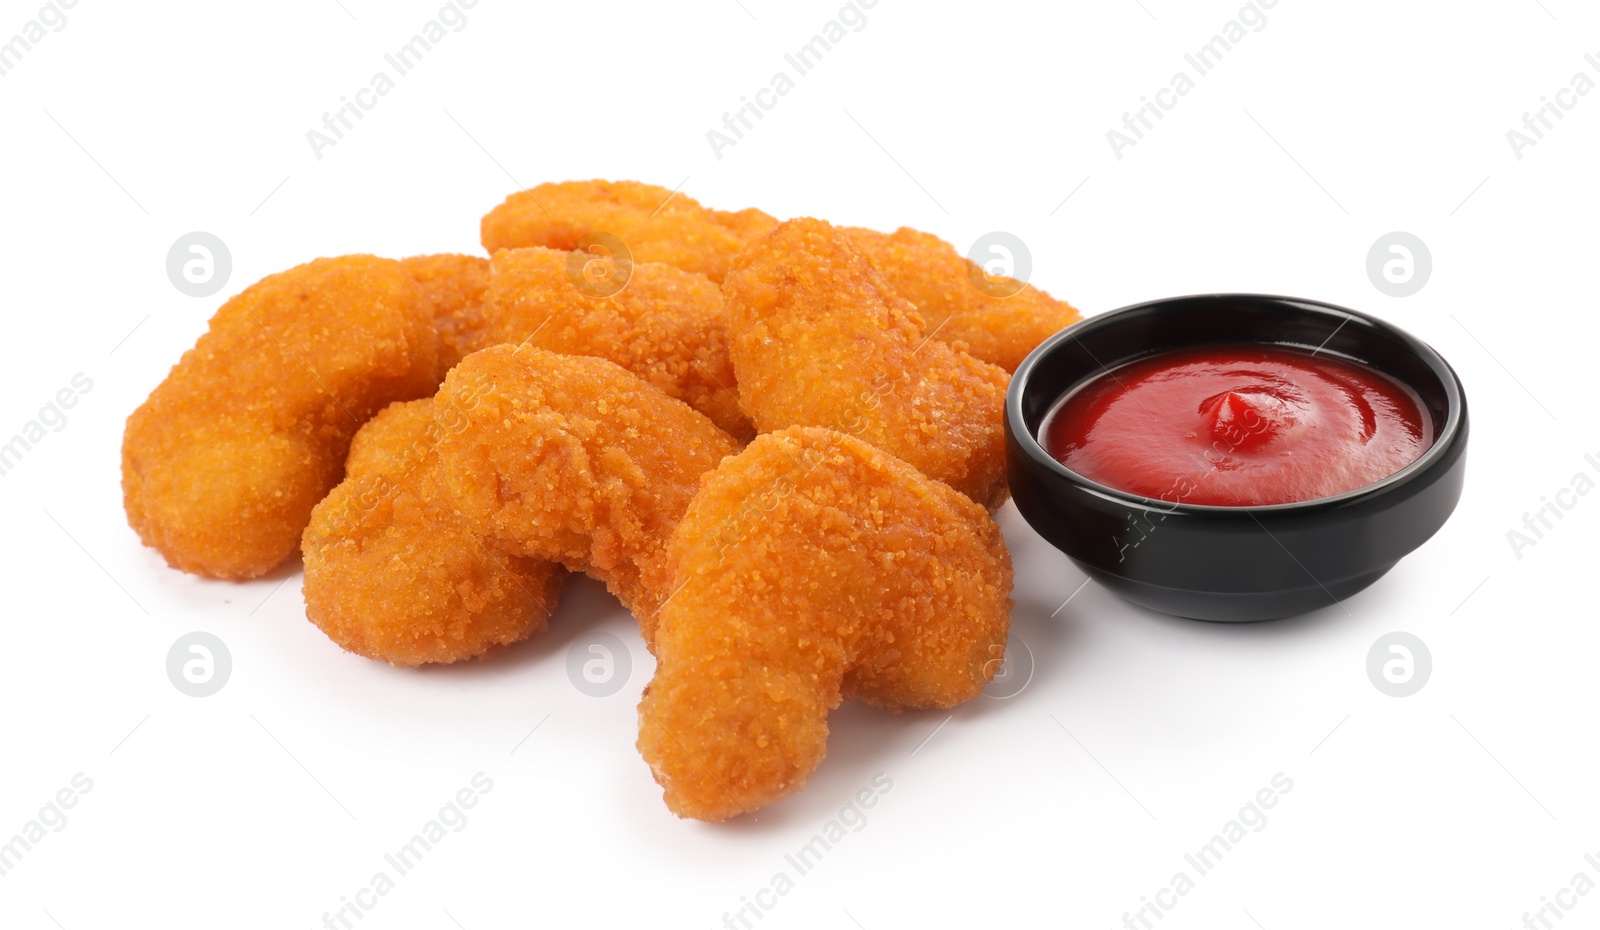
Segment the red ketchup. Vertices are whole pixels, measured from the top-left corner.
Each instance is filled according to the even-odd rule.
[[[1387,375],[1348,359],[1286,346],[1259,344],[1223,344],[1161,353],[1115,368],[1067,394],[1048,415],[1041,429],[1042,444],[1054,458],[1086,478],[1123,491],[1175,503],[1233,506],[1258,506],[1313,500],[1360,488],[1390,476],[1418,458],[1434,441],[1433,427],[1413,393]]]

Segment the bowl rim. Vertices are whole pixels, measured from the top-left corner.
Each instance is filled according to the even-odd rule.
[[[1014,372],[1006,392],[1004,418],[1013,442],[1032,464],[1086,492],[1112,503],[1175,514],[1225,516],[1329,511],[1371,501],[1429,471],[1459,445],[1466,421],[1465,388],[1449,363],[1430,345],[1397,326],[1375,316],[1327,302],[1283,295],[1243,292],[1207,292],[1148,300],[1090,316],[1052,335],[1032,350]],[[1245,302],[1340,318],[1335,333],[1353,319],[1388,335],[1436,373],[1445,393],[1446,418],[1429,448],[1411,463],[1383,479],[1339,494],[1305,500],[1263,505],[1229,505],[1193,504],[1139,495],[1097,482],[1065,466],[1046,451],[1023,417],[1022,402],[1035,370],[1063,345],[1079,341],[1082,333],[1118,325],[1123,318],[1136,312],[1177,306],[1198,300]],[[1112,370],[1097,358],[1103,373]],[[1409,390],[1419,391],[1414,384],[1404,384]]]

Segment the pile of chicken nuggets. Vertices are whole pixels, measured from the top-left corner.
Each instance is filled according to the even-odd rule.
[[[1000,667],[1012,603],[1012,561],[991,513],[1006,500],[1001,412],[1010,372],[1037,343],[1080,318],[1072,307],[1031,286],[980,287],[984,273],[939,238],[907,228],[888,234],[803,217],[782,222],[758,210],[719,212],[664,188],[631,182],[548,183],[513,195],[481,220],[481,241],[490,256],[430,255],[396,261],[364,255],[319,259],[264,279],[234,297],[127,423],[122,456],[124,502],[130,525],[175,568],[214,579],[254,579],[301,553],[307,617],[344,650],[399,666],[460,662],[521,641],[545,629],[569,571],[596,577],[634,614],[658,667],[640,702],[638,747],[675,814],[723,820],[797,792],[824,757],[830,710],[850,696],[890,710],[949,707],[976,696]]]

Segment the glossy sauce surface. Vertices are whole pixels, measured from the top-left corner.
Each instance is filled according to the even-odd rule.
[[[1412,392],[1382,372],[1340,357],[1277,344],[1224,344],[1161,353],[1117,367],[1068,393],[1047,416],[1040,431],[1041,443],[1053,457],[1084,477],[1123,491],[1177,503],[1230,506],[1257,506],[1312,500],[1353,490],[1386,478],[1417,459],[1434,441],[1433,427]]]

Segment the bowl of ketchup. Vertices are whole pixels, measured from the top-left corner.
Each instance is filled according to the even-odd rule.
[[[1321,302],[1268,295],[1207,294],[1157,300],[1092,317],[1044,341],[1016,370],[1007,393],[1005,416],[1009,481],[1015,505],[1030,525],[1090,576],[1129,601],[1164,613],[1213,621],[1253,621],[1284,617],[1333,606],[1368,586],[1432,536],[1453,513],[1463,485],[1468,426],[1464,389],[1448,363],[1424,342],[1375,317]]]

